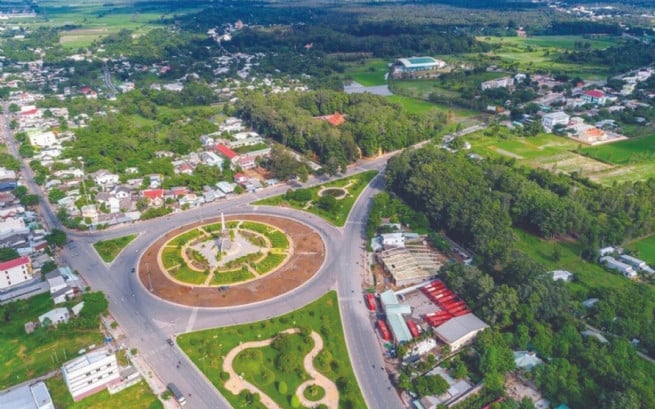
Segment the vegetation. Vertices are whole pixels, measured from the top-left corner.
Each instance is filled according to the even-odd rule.
[[[117,256],[121,251],[124,248],[132,241],[136,238],[136,235],[129,235],[114,239],[106,240],[99,241],[93,244],[94,247],[102,259],[106,262],[112,262]]]
[[[340,394],[339,408],[366,408],[350,365],[342,330],[337,298],[335,292],[330,292],[302,309],[283,316],[249,324],[185,334],[178,337],[178,344],[228,400],[233,407],[241,407],[247,405],[254,408],[264,408],[259,402],[253,402],[253,397],[246,394],[234,395],[228,392],[223,386],[227,378],[221,375],[223,358],[227,353],[242,342],[253,341],[277,336],[281,331],[291,328],[301,328],[301,334],[281,337],[269,348],[265,348],[243,351],[237,359],[236,366],[247,374],[246,378],[260,388],[282,406],[287,408],[300,380],[307,376],[304,371],[296,372],[297,367],[302,363],[303,352],[311,348],[311,340],[307,343],[305,338],[310,330],[316,331],[323,339],[325,348],[314,361],[318,370],[337,384]],[[249,353],[249,359],[245,359],[245,353]]]
[[[38,321],[39,316],[54,308],[54,304],[49,294],[38,295],[26,300],[15,301],[0,306],[0,315],[4,321],[0,328],[0,388],[5,388],[28,380],[58,368],[67,360],[75,357],[80,349],[92,344],[101,344],[103,337],[97,329],[99,324],[99,314],[105,312],[108,304],[102,293],[86,293],[82,298],[86,303],[79,317],[73,318],[66,324],[60,324],[56,327],[39,327],[31,334],[25,334],[24,324],[30,321]],[[64,304],[72,307],[78,300]]]
[[[104,409],[108,407],[118,407],[128,409],[163,409],[163,405],[151,391],[145,381],[143,381],[111,396],[108,391],[104,390],[98,393],[88,397],[78,402],[73,402],[72,398],[61,375],[58,375],[45,381],[56,409]]]
[[[609,144],[585,148],[582,151],[583,153],[601,161],[621,165],[638,163],[643,162],[651,162],[655,156],[655,134],[649,136],[634,138]]]

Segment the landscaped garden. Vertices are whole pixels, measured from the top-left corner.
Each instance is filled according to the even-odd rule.
[[[289,191],[285,194],[258,201],[252,204],[258,205],[287,206],[306,211],[317,215],[337,226],[343,226],[354,204],[358,197],[371,180],[377,175],[377,171],[368,171],[309,188],[305,189],[303,188]],[[347,193],[338,197],[331,194],[322,194],[327,191],[344,191]]]
[[[141,382],[115,394],[111,395],[105,390],[84,399],[78,402],[74,402],[61,375],[45,380],[54,403],[56,409],[104,409],[108,408],[133,409],[163,409],[163,405],[152,392],[144,381]]]
[[[112,262],[125,247],[136,238],[136,235],[130,235],[108,240],[102,240],[92,244],[102,259],[106,262]]]
[[[162,249],[160,255],[160,263],[170,276],[181,282],[196,285],[217,285],[236,284],[257,278],[278,268],[286,261],[290,254],[290,243],[286,234],[277,227],[253,221],[242,220],[226,223],[224,229],[220,222],[197,227],[186,231],[170,239]]]
[[[233,378],[223,365],[232,358],[231,370],[252,384],[282,407],[301,407],[296,394],[300,385],[312,379],[304,369],[303,359],[315,346],[314,336],[323,341],[323,348],[312,362],[315,368],[330,381],[326,386],[336,384],[339,408],[362,408],[366,407],[351,366],[342,328],[336,293],[331,292],[301,309],[285,315],[254,323],[201,331],[178,336],[178,344],[234,407],[264,408],[262,396],[243,391],[237,394],[230,393],[230,389],[238,388],[239,381]],[[300,392],[307,399],[315,402],[328,398],[325,387],[310,385]]]

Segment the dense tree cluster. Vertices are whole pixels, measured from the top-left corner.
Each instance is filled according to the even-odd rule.
[[[560,61],[568,63],[590,64],[607,67],[611,74],[625,72],[630,70],[648,65],[655,59],[655,45],[651,44],[644,44],[640,41],[624,41],[619,45],[600,50],[596,49],[587,49],[570,51],[564,53],[558,57]]]
[[[283,144],[306,154],[322,163],[328,173],[334,173],[361,156],[370,156],[408,146],[433,136],[441,127],[444,119],[423,117],[405,112],[400,106],[389,102],[384,98],[367,94],[354,94],[350,95],[340,92],[323,90],[304,93],[290,93],[279,95],[250,94],[239,101],[236,108],[237,114],[261,134],[269,136]],[[313,117],[321,115],[332,114],[338,111],[347,117],[345,124],[336,127]]]

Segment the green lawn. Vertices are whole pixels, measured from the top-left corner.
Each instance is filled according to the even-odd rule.
[[[109,408],[132,409],[163,409],[163,405],[152,392],[144,381],[130,387],[114,395],[110,395],[108,391],[103,391],[88,397],[78,402],[74,402],[60,374],[47,380],[46,383],[54,403],[56,409],[105,409]]]
[[[220,284],[221,285],[237,283],[252,279],[256,277],[251,272],[247,270],[240,269],[238,270],[223,272],[215,272],[211,282],[212,285]]]
[[[576,42],[580,42],[589,43],[592,49],[604,49],[616,44],[616,42],[612,37],[608,37],[595,39],[588,39],[581,36],[569,35],[557,35],[553,36],[533,36],[525,38],[519,37],[477,37],[477,40],[493,44],[512,46],[528,46],[546,48],[553,48],[574,50]]]
[[[182,265],[181,267],[173,271],[168,271],[175,279],[186,283],[193,284],[203,284],[207,278],[207,274],[192,269],[186,265]]]
[[[76,329],[69,325],[48,329],[42,328],[29,335],[24,332],[24,324],[29,321],[38,321],[38,316],[45,313],[54,308],[54,304],[49,294],[41,294],[26,300],[18,301],[0,306],[0,316],[4,317],[0,328],[0,390],[46,373],[60,367],[63,362],[76,356],[79,350],[92,344],[101,344],[103,337],[97,329],[89,330]]]
[[[609,144],[585,148],[582,151],[587,155],[605,162],[622,165],[648,162],[652,163],[655,158],[655,133],[649,136],[634,138]]]
[[[655,235],[640,240],[634,241],[625,246],[627,248],[635,252],[635,256],[647,262],[650,266],[655,268]]]
[[[313,187],[308,189],[311,193],[311,200],[312,204],[307,208],[308,202],[301,203],[287,199],[286,195],[279,195],[252,203],[254,205],[285,206],[307,211],[317,215],[325,219],[336,226],[343,226],[351,209],[359,195],[372,179],[377,175],[377,171],[369,171],[357,174]],[[350,185],[348,188],[348,195],[342,200],[338,201],[338,207],[333,211],[329,212],[320,208],[315,204],[319,199],[318,193],[321,187],[344,187]]]
[[[93,244],[94,247],[102,259],[106,262],[112,262],[116,258],[123,248],[124,248],[132,241],[137,237],[137,234],[130,235],[121,237],[115,239],[99,241]]]
[[[389,72],[389,68],[388,67],[389,61],[378,59],[370,59],[365,61],[348,65],[345,72],[346,77],[350,77],[355,81],[364,86],[386,85],[385,74]]]
[[[225,380],[221,377],[223,358],[227,353],[242,342],[261,340],[270,338],[289,328],[306,328],[318,332],[324,340],[324,349],[314,361],[317,369],[340,386],[340,408],[351,408],[362,409],[366,407],[351,366],[342,328],[336,293],[333,291],[301,309],[285,315],[254,323],[202,331],[180,335],[177,340],[180,347],[235,408],[264,408],[260,403],[249,403],[244,396],[236,396],[227,391],[223,386]],[[238,356],[235,365],[237,369],[243,371],[246,378],[266,392],[283,407],[290,407],[290,399],[297,381],[306,375],[281,370],[292,368],[297,360],[302,359],[302,352],[311,348],[311,339],[303,341],[303,337],[298,335],[290,339],[293,348],[302,350],[290,356],[291,365],[281,368],[276,364],[277,352],[272,348],[250,349],[256,352],[248,359]],[[286,393],[279,393],[279,380],[284,380],[289,388]]]

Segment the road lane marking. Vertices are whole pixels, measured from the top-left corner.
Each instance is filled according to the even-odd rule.
[[[188,321],[185,332],[190,332],[195,324],[196,319],[199,308],[197,308],[197,307],[193,309]]]

